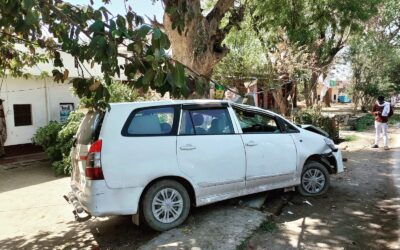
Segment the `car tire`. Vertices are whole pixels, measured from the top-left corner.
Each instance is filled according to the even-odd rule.
[[[319,162],[311,161],[306,163],[302,171],[301,178],[301,182],[297,189],[300,194],[304,196],[317,196],[325,194],[329,188],[330,184],[330,176],[328,171],[324,165]]]
[[[178,226],[184,222],[188,216],[190,209],[190,204],[191,204],[189,195],[185,187],[176,181],[170,180],[162,180],[155,183],[147,190],[141,203],[142,217],[147,226],[157,231],[165,231]]]

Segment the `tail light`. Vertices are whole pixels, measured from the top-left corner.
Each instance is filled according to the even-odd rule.
[[[87,179],[94,180],[103,180],[104,178],[101,166],[101,156],[102,144],[102,140],[98,140],[92,144],[90,148],[87,156],[85,173],[87,178]]]

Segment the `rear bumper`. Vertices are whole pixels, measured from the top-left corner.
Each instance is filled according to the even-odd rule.
[[[72,193],[86,211],[90,214],[94,216],[124,215],[136,214],[138,211],[138,205],[143,188],[130,188],[110,189],[106,184],[104,180],[97,180],[93,181],[87,181],[83,188],[79,189],[77,185],[73,183],[71,185]]]

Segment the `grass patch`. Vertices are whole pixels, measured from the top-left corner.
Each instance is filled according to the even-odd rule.
[[[248,244],[251,237],[250,235],[249,237],[248,237],[241,242],[241,244],[236,247],[236,250],[244,250],[248,249]]]
[[[357,135],[348,135],[343,138],[345,140],[343,141],[350,142],[357,141],[359,138]]]
[[[244,250],[248,249],[248,247],[249,241],[254,234],[254,233],[261,232],[267,233],[271,233],[275,232],[278,228],[277,224],[275,222],[268,220],[266,220],[259,225],[257,229],[256,229],[246,238],[241,242],[242,243],[235,248],[238,250]]]
[[[278,228],[277,224],[275,222],[268,220],[266,221],[265,221],[260,225],[256,231],[261,232],[271,232],[271,233],[276,231]]]

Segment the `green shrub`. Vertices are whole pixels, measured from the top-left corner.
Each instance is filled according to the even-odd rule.
[[[400,123],[400,114],[396,113],[394,114],[393,115],[393,116],[389,118],[389,125],[397,125],[395,124]]]
[[[363,116],[356,121],[354,126],[355,130],[360,132],[363,131],[367,130],[369,128],[373,125],[374,125],[375,118],[374,117],[372,114],[367,114]]]
[[[61,160],[62,156],[61,152],[57,147],[57,140],[58,134],[61,130],[63,126],[64,125],[56,121],[50,121],[47,125],[38,129],[36,133],[32,139],[32,141],[34,144],[42,146],[45,151],[50,159],[52,161],[56,161]]]
[[[69,175],[71,172],[71,163],[69,158],[71,147],[72,149],[73,137],[77,132],[80,122],[84,115],[82,112],[76,111],[70,113],[68,120],[64,123],[60,123],[55,121],[52,121],[47,125],[38,129],[32,140],[34,144],[41,145],[52,162],[52,167],[56,175]]]
[[[335,117],[330,117],[322,114],[321,110],[317,108],[313,108],[315,109],[305,109],[300,111],[294,116],[294,120],[296,123],[305,124],[310,124],[320,128],[327,132],[332,140],[337,141],[339,140],[339,127],[337,121]]]

